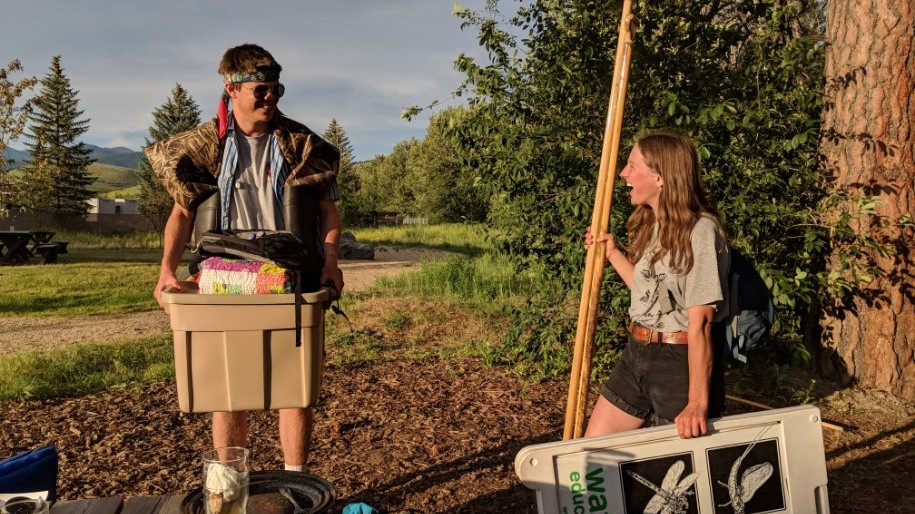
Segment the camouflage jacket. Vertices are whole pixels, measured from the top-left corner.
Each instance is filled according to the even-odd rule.
[[[219,189],[217,183],[225,140],[219,137],[217,118],[195,128],[146,147],[144,151],[157,178],[177,203],[185,208],[194,209]],[[338,172],[340,155],[338,150],[318,136],[304,125],[283,116],[278,116],[272,123],[272,129],[277,138],[289,171],[286,186],[322,189],[332,183]]]

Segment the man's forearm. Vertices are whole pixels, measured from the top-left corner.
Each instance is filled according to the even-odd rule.
[[[338,264],[338,258],[341,230],[341,222],[339,213],[334,202],[322,200],[320,203],[320,214],[321,226],[325,256],[325,267],[331,264],[336,268]]]
[[[162,262],[161,260],[162,271],[168,270],[169,272],[174,273],[179,264],[184,252],[186,243],[190,240],[190,236],[193,225],[193,214],[189,211],[177,204],[175,204],[164,229],[163,251]]]

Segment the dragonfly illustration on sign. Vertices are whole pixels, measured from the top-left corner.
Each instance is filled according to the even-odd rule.
[[[689,508],[687,496],[692,495],[693,491],[688,491],[699,478],[699,473],[692,473],[680,480],[680,476],[685,468],[685,462],[678,460],[668,469],[660,487],[656,485],[649,480],[635,472],[627,470],[626,473],[640,483],[653,490],[655,494],[648,502],[643,510],[643,514],[684,514]]]
[[[719,506],[726,506],[731,505],[735,514],[745,514],[746,505],[758,490],[773,474],[773,467],[771,463],[765,462],[751,466],[745,470],[741,476],[740,484],[737,479],[740,468],[744,460],[752,449],[758,443],[756,439],[744,451],[741,455],[731,466],[727,485],[718,481],[720,485],[727,487],[730,501]]]

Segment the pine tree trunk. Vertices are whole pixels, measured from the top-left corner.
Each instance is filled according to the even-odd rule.
[[[821,149],[821,166],[836,188],[846,191],[850,199],[830,212],[829,219],[836,220],[845,213],[852,213],[852,227],[856,233],[869,236],[893,251],[885,256],[863,246],[858,247],[879,270],[872,281],[861,283],[845,301],[824,307],[820,325],[822,332],[822,371],[867,388],[882,390],[915,401],[915,282],[912,265],[915,254],[912,221],[905,216],[915,214],[915,155],[915,97],[915,0],[845,0],[828,2],[827,26],[828,46],[825,66],[826,88]],[[858,198],[880,197],[875,216],[856,216],[861,210]],[[839,270],[843,256],[836,248],[829,265]]]

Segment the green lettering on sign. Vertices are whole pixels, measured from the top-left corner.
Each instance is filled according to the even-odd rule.
[[[602,476],[603,468],[597,467],[591,471],[586,475],[587,479],[587,490],[590,492],[594,491],[599,492],[605,492],[605,489],[602,487],[604,480]]]

